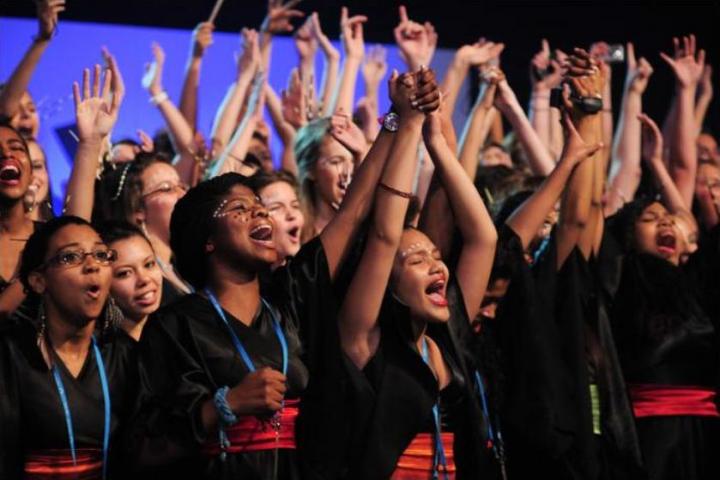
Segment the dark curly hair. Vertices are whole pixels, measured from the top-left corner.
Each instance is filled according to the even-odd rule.
[[[188,191],[176,204],[171,217],[170,228],[170,244],[175,256],[177,268],[181,276],[191,284],[198,291],[206,286],[208,276],[205,246],[214,228],[214,221],[213,214],[225,195],[236,185],[241,185],[253,189],[252,179],[236,173],[226,173],[199,184]]]

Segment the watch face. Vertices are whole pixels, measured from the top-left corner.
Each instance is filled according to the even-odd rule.
[[[390,112],[385,116],[383,125],[386,130],[393,132],[397,131],[399,127],[399,117],[395,112]]]

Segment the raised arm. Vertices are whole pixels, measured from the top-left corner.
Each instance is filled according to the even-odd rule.
[[[68,182],[65,214],[74,215],[90,221],[92,216],[95,180],[104,138],[108,135],[117,120],[122,94],[109,95],[112,89],[117,87],[112,70],[107,70],[102,87],[100,78],[101,74],[101,67],[97,64],[94,69],[93,79],[91,87],[89,69],[85,69],[83,73],[83,81],[82,96],[78,82],[73,83],[73,93],[75,105],[77,132],[79,140],[72,171]],[[109,104],[107,98],[113,98]]]
[[[270,71],[270,66],[272,39],[275,34],[289,34],[294,28],[291,22],[293,19],[303,17],[304,13],[293,8],[302,0],[290,0],[286,3],[282,0],[268,0],[267,14],[262,23],[259,30],[259,44],[261,56],[261,68],[265,71]]]
[[[314,12],[311,16],[311,31],[318,43],[323,53],[325,60],[323,72],[320,101],[321,111],[321,116],[328,116],[332,114],[333,95],[337,86],[338,78],[340,67],[340,54],[323,32],[320,23],[318,12]]]
[[[391,80],[391,98],[400,118],[400,123],[390,155],[392,160],[386,164],[379,187],[375,193],[375,207],[366,245],[340,310],[339,319],[339,329],[342,348],[358,368],[363,368],[377,349],[379,338],[377,319],[387,286],[397,250],[402,236],[404,219],[407,210],[416,164],[416,149],[421,137],[421,130],[424,116],[421,111],[412,108],[409,97],[414,90],[415,78],[411,75],[406,74],[401,78],[394,74]]]
[[[373,193],[379,180],[390,153],[396,133],[383,128],[362,162],[356,170],[344,199],[338,212],[322,232],[320,236],[326,255],[331,276],[334,277],[340,264],[345,257],[353,239],[368,215],[373,203]],[[438,88],[431,70],[423,70],[420,74],[423,82]],[[432,97],[428,99],[420,98],[417,109],[433,108],[434,101]]]
[[[261,58],[258,35],[254,30],[243,29],[242,33],[243,41],[243,52],[238,61],[238,68],[236,80],[230,87],[217,113],[212,130],[212,144],[214,152],[219,152],[225,148],[236,126],[246,95],[249,86],[260,64]]]
[[[212,34],[215,26],[209,22],[202,22],[193,30],[190,56],[186,67],[179,106],[180,111],[187,122],[191,127],[194,132],[197,128],[198,90],[202,59],[206,50],[213,42]]]
[[[708,109],[713,97],[712,74],[712,65],[706,64],[699,84],[698,95],[695,107],[695,123],[697,135],[701,133],[704,122]]]
[[[424,140],[434,164],[436,174],[447,197],[449,209],[444,214],[460,220],[455,222],[461,234],[463,243],[456,269],[456,277],[463,293],[468,318],[474,319],[479,311],[481,302],[485,292],[492,267],[497,240],[497,234],[492,220],[479,194],[472,181],[443,136],[439,114],[433,113],[426,118],[424,132]]]
[[[296,128],[287,121],[283,115],[283,103],[278,95],[270,85],[266,83],[265,90],[265,97],[267,108],[276,131],[280,137],[283,144],[283,151],[281,157],[281,168],[297,176],[297,165],[294,152],[294,144],[296,133]]]
[[[494,110],[493,103],[498,82],[504,79],[504,75],[499,69],[494,69],[485,73],[477,99],[468,118],[460,140],[459,157],[460,162],[470,178],[474,179],[477,168],[480,151],[485,142],[492,122],[487,118],[493,115]]]
[[[567,138],[564,148],[559,161],[555,168],[536,191],[509,217],[506,223],[520,238],[523,250],[527,250],[546,218],[560,198],[572,173],[577,165],[596,153],[600,149],[600,144],[589,145],[583,141],[572,122],[568,113],[562,119]]]
[[[547,176],[554,168],[555,162],[546,146],[542,142],[533,128],[506,79],[498,84],[498,92],[495,97],[495,105],[512,126],[526,152],[532,172],[536,175]]]
[[[601,112],[602,131],[602,138],[603,148],[600,153],[605,170],[610,161],[613,138],[612,92],[612,69],[611,64],[606,61],[609,53],[609,46],[607,42],[601,41],[593,44],[590,48],[589,53],[597,62],[603,82],[603,91],[601,92],[603,104]]]
[[[379,125],[376,120],[379,115],[379,103],[378,99],[379,91],[379,87],[387,71],[386,52],[384,48],[380,45],[376,45],[370,49],[363,64],[362,71],[365,84],[365,97],[358,103],[357,110],[363,109],[365,120],[361,126],[367,142],[373,142],[379,131]]]
[[[552,58],[549,44],[547,40],[543,39],[540,51],[534,55],[530,67],[530,75],[532,90],[528,115],[530,121],[540,140],[547,149],[552,153],[551,132],[550,98],[551,90],[559,85],[562,79],[562,69],[560,64],[557,60]],[[553,155],[553,159],[558,157]]]
[[[13,118],[20,110],[21,100],[23,95],[27,90],[36,67],[42,55],[46,50],[57,27],[59,14],[65,10],[65,0],[38,0],[37,5],[37,14],[39,22],[37,35],[33,39],[29,48],[9,78],[0,92],[0,117]],[[33,137],[37,137],[37,132],[31,132]]]
[[[367,21],[367,17],[361,15],[349,16],[347,7],[342,7],[341,12],[341,32],[342,40],[345,56],[341,78],[333,110],[335,112],[339,111],[352,112],[355,89],[358,73],[364,54],[364,44],[363,23]]]
[[[686,205],[691,205],[695,184],[695,179],[697,167],[697,152],[696,141],[697,133],[694,114],[695,110],[695,93],[704,68],[705,51],[701,49],[696,55],[696,43],[694,34],[683,39],[684,46],[677,58],[672,58],[663,52],[659,54],[674,72],[676,80],[676,87],[675,120],[672,125],[670,151],[670,173],[682,196]]]
[[[647,86],[649,78],[653,71],[652,67],[644,57],[636,60],[633,43],[627,43],[627,73],[618,126],[613,146],[608,190],[604,209],[604,213],[607,218],[633,199],[641,178],[641,125],[638,116],[642,111],[642,96]]]
[[[191,127],[177,108],[170,99],[162,84],[162,80],[165,58],[165,53],[159,44],[153,42],[152,49],[154,61],[146,66],[146,71],[142,81],[143,87],[147,89],[151,97],[150,102],[157,106],[168,128],[169,134],[177,155],[173,162],[183,182],[190,184],[195,165],[194,156],[194,135]]]
[[[313,34],[312,17],[308,17],[301,27],[296,30],[294,37],[294,41],[299,59],[299,72],[300,78],[306,86],[308,90],[312,89],[314,92],[315,86],[315,58],[318,47],[318,43],[317,39]]]
[[[410,71],[416,71],[423,65],[430,66],[437,42],[437,36],[433,26],[429,23],[422,24],[410,20],[406,7],[402,4],[399,8],[399,22],[394,31],[395,41],[400,51],[400,55]]]

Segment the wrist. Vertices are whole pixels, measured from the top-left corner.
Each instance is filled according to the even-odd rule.
[[[421,129],[425,119],[425,115],[421,112],[415,110],[411,110],[403,113],[399,113],[399,126],[401,130],[404,127]]]
[[[470,63],[467,59],[460,55],[456,54],[451,63],[448,69],[452,69],[453,71],[466,73],[470,68]]]
[[[354,68],[359,68],[363,57],[363,53],[350,53],[346,52],[345,63],[346,69],[348,65]]]
[[[151,95],[149,102],[156,106],[160,104],[169,99],[167,92],[161,89],[154,89],[150,91]]]

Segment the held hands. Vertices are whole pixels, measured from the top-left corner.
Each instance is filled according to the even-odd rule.
[[[57,27],[59,14],[65,10],[65,0],[36,0],[36,10],[39,23],[38,28],[38,39],[49,40],[53,35]]]
[[[363,15],[356,15],[349,18],[348,7],[342,7],[341,12],[341,22],[340,27],[342,43],[345,51],[346,57],[361,61],[364,55],[364,42],[363,23],[367,22],[367,17]]]
[[[585,116],[597,113],[602,107],[602,94],[607,78],[603,76],[596,60],[586,51],[576,47],[566,62],[567,70],[565,81],[570,88],[563,89],[563,98],[566,109],[571,112],[575,121]]]
[[[212,34],[213,34],[214,27],[213,23],[207,22],[202,22],[197,25],[192,34],[192,58],[200,58],[204,55],[205,51],[213,42]]]
[[[641,57],[638,62],[635,56],[634,45],[629,42],[626,47],[627,57],[627,65],[626,88],[631,92],[636,93],[641,95],[645,90],[647,86],[649,78],[653,72],[653,68],[645,58]]]
[[[478,97],[477,104],[480,109],[489,110],[494,106],[494,103],[499,84],[503,82],[507,83],[503,72],[498,67],[491,67],[481,75],[482,86]]]
[[[691,34],[682,38],[682,44],[678,38],[673,38],[674,50],[674,54],[672,58],[663,52],[659,52],[661,57],[671,68],[675,75],[678,87],[685,88],[695,88],[702,77],[704,68],[705,56],[705,49],[700,49],[696,54],[696,40],[695,36]]]
[[[429,65],[435,52],[438,37],[433,25],[427,21],[422,25],[409,19],[406,7],[402,5],[399,8],[399,16],[400,20],[394,31],[395,40],[400,50],[400,55],[410,70],[416,71],[422,65]]]
[[[117,119],[120,105],[120,95],[110,96],[113,78],[112,70],[106,70],[104,81],[101,88],[101,65],[95,65],[92,86],[90,84],[90,69],[83,69],[83,84],[82,97],[78,82],[73,82],[73,88],[78,136],[81,142],[95,142],[100,143],[111,131]],[[109,104],[107,98],[112,98]]]
[[[424,66],[417,72],[407,72],[401,75],[394,71],[389,80],[389,86],[390,98],[396,111],[402,120],[407,119],[422,119],[424,114],[437,110],[440,104],[440,91],[433,71]]]
[[[284,4],[282,0],[268,0],[268,12],[261,26],[261,32],[266,32],[272,34],[288,33],[294,29],[290,21],[294,18],[300,18],[304,16],[303,12],[293,9],[301,0],[291,0]]]
[[[286,378],[281,372],[266,367],[247,374],[239,384],[228,391],[226,398],[233,412],[240,415],[254,415],[277,411],[281,409],[286,389]]]
[[[142,86],[149,91],[151,96],[155,96],[159,94],[163,91],[162,82],[162,75],[165,59],[165,53],[161,46],[154,41],[151,46],[152,52],[154,59],[153,63],[146,63],[145,68],[145,73],[142,80]]]

